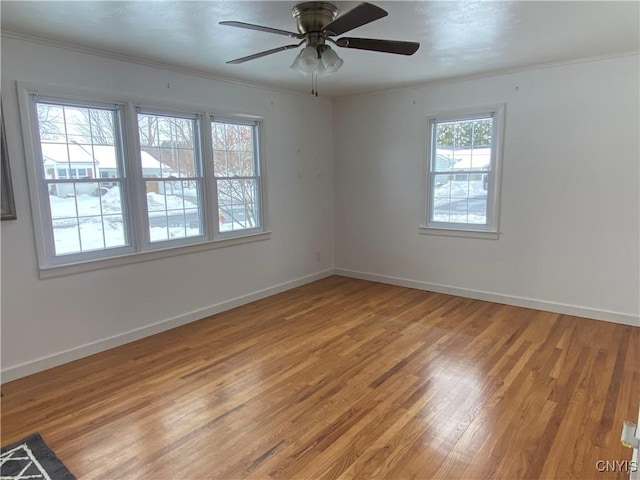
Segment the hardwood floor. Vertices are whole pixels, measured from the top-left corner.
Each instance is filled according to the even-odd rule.
[[[637,418],[640,387],[639,328],[519,308],[334,276],[194,323],[3,385],[1,439],[4,445],[37,430],[79,479],[328,478],[465,478],[627,478],[624,472],[598,472],[596,460],[630,460],[632,451],[619,445],[622,420]]]

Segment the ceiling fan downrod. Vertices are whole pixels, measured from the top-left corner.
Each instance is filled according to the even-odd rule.
[[[334,5],[328,2],[306,2],[295,5],[292,9],[292,14],[296,22],[297,29],[299,33],[304,35],[314,33],[321,34],[326,26],[330,24],[336,17],[338,13],[338,8]]]

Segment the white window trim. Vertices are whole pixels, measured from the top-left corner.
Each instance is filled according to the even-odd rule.
[[[267,189],[265,155],[265,116],[244,112],[235,112],[202,105],[178,104],[169,101],[165,104],[156,100],[100,91],[39,84],[17,81],[16,85],[19,104],[29,190],[40,279],[56,277],[197,252],[266,240],[271,237],[268,220]],[[260,205],[261,227],[220,233],[218,223],[218,210],[213,208],[205,208],[205,235],[165,242],[145,242],[145,229],[146,208],[132,188],[125,188],[123,199],[129,208],[130,236],[130,245],[93,252],[74,254],[70,262],[66,256],[55,257],[50,247],[51,243],[48,226],[51,222],[43,202],[48,201],[48,193],[43,190],[44,183],[41,179],[37,123],[33,117],[35,109],[31,98],[33,94],[69,103],[116,105],[121,107],[122,139],[124,155],[131,160],[125,163],[125,172],[130,184],[138,185],[138,191],[143,181],[141,164],[139,160],[139,141],[136,129],[135,115],[139,106],[146,112],[157,111],[167,114],[182,115],[192,113],[199,116],[204,183],[215,182],[207,141],[211,142],[211,134],[207,132],[212,117],[220,117],[240,123],[247,122],[258,122],[259,143],[256,147],[260,177]],[[203,199],[209,206],[215,191],[204,187]]]
[[[263,191],[264,187],[264,166],[262,157],[264,150],[264,129],[260,119],[253,119],[246,117],[234,118],[229,116],[219,115],[211,115],[209,119],[209,125],[206,129],[207,139],[208,144],[212,144],[211,131],[210,127],[213,122],[234,123],[240,125],[255,126],[259,127],[255,130],[256,142],[256,153],[257,157],[255,167],[257,175],[250,178],[256,178],[259,198],[264,197]],[[223,232],[219,231],[219,224],[216,217],[215,226],[215,234],[217,238],[224,239],[228,239],[255,233],[259,233],[264,229],[265,215],[264,199],[261,199],[259,206],[258,217],[262,226],[253,228],[248,228],[239,230]],[[217,190],[218,180],[223,179],[233,179],[233,177],[220,177],[216,176],[213,166],[213,158],[207,165],[211,168],[211,175],[207,177],[212,179],[214,186],[209,190],[217,195]]]
[[[506,103],[435,112],[427,112],[424,117],[423,130],[427,132],[426,141],[423,145],[422,198],[421,206],[422,222],[417,229],[420,234],[483,239],[499,239],[500,233],[500,205],[503,149]],[[429,222],[432,198],[430,180],[430,165],[432,145],[432,137],[431,121],[462,120],[473,118],[494,111],[494,140],[492,152],[493,160],[493,165],[488,177],[487,219],[487,225],[460,224],[441,222]]]
[[[271,239],[271,231],[254,233],[222,240],[206,241],[178,247],[174,246],[142,252],[108,257],[108,258],[58,265],[46,268],[40,268],[39,273],[39,278],[44,279],[57,277],[98,270],[177,256],[250,243]]]

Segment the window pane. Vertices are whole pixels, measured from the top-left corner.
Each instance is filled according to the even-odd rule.
[[[114,132],[114,111],[96,108],[69,106],[62,106],[62,120],[64,123],[66,139],[66,143],[81,144],[113,145],[115,137]]]
[[[125,233],[123,219],[123,215],[103,215],[103,223],[105,243],[105,247],[115,247],[125,245]]]
[[[431,221],[466,224],[487,224],[487,191],[484,187],[483,175],[458,175],[451,177],[447,175],[435,175],[432,186],[433,197],[431,217]]]
[[[108,183],[85,183],[65,182],[61,183],[49,184],[49,201],[51,212],[56,255],[77,253],[127,245],[123,217],[123,204],[120,186],[118,182]]]
[[[65,141],[41,141],[41,148],[43,164],[43,178],[47,179],[60,178],[95,178],[107,176],[111,178],[122,177],[117,147],[113,143],[113,124],[111,124],[108,132],[103,130],[99,137],[92,137],[91,134],[83,135],[68,135],[59,137]],[[81,119],[76,118],[76,123],[62,124],[68,132],[85,130],[89,133],[93,132],[91,125],[78,123]],[[85,111],[87,122],[91,122],[91,116],[96,112],[104,116],[105,111],[88,109],[75,110],[76,116]],[[66,115],[67,111],[66,106],[59,109]],[[98,143],[103,141],[112,143]],[[106,136],[110,133],[111,137]],[[106,112],[110,114],[114,112]]]
[[[37,106],[37,112],[40,141],[47,142],[66,143],[66,131],[64,119],[64,107],[56,105],[38,103]]]
[[[491,147],[484,147],[482,148],[475,148],[469,150],[469,168],[473,170],[480,170],[487,171],[490,169],[491,157]]]
[[[260,225],[258,196],[257,179],[243,179],[241,180],[218,180],[218,200],[220,212],[219,213],[219,227],[221,232],[234,231],[257,227]]]
[[[243,176],[243,161],[241,153],[237,151],[228,151],[228,164],[222,176]]]
[[[452,171],[454,165],[456,161],[453,156],[453,152],[443,149],[439,149],[435,155],[432,160],[432,168],[431,166],[433,172],[441,172]]]
[[[435,122],[436,128],[436,142],[438,148],[453,149],[460,150],[460,149],[491,146],[493,119],[489,117],[470,120]]]
[[[200,176],[200,169],[197,156],[196,141],[197,121],[193,119],[181,118],[163,115],[140,113],[138,117],[138,130],[141,148],[143,176],[147,178],[192,177]]]
[[[213,152],[214,166],[214,170],[217,176],[225,176],[223,175],[219,175],[218,172],[227,172],[229,168],[228,161],[228,151],[224,150],[214,150]]]
[[[247,177],[256,176],[255,165],[256,161],[255,154],[254,136],[255,126],[216,122],[212,122],[212,142],[214,153],[214,169],[216,177],[227,177],[242,176]]]
[[[60,255],[78,253],[82,251],[80,244],[80,239],[77,219],[69,219],[65,221],[53,221],[53,230],[55,250],[55,255]]]
[[[147,194],[147,203],[150,238],[152,242],[162,241],[203,235],[202,214],[200,204],[201,181],[189,181],[155,180],[146,182]]]

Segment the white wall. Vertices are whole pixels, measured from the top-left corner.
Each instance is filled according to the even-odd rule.
[[[206,315],[323,276],[333,268],[334,254],[339,273],[423,288],[637,324],[639,305],[640,238],[639,57],[624,57],[374,95],[331,100],[233,84],[11,38],[2,38],[2,93],[18,220],[1,222],[1,365],[5,381]],[[271,240],[44,280],[38,277],[15,80],[126,93],[134,95],[265,115]],[[421,173],[425,148],[424,119],[427,112],[507,102],[500,240],[483,240],[421,235]]]
[[[336,266],[339,273],[417,287],[639,325],[639,208],[640,160],[639,147],[639,57],[628,56],[394,92],[341,99],[334,104],[335,195],[336,211]],[[421,219],[421,176],[425,147],[425,117],[428,112],[507,102],[503,167],[500,240],[483,240],[417,234]]]
[[[1,222],[1,254],[2,304],[1,317],[3,381],[96,351],[246,301],[254,296],[229,303],[224,302],[257,292],[264,295],[314,278],[333,267],[333,196],[332,105],[331,100],[237,85],[11,38],[2,38],[2,95],[18,220]],[[40,281],[38,275],[15,80],[115,92],[123,91],[136,96],[264,115],[271,239],[263,241]],[[102,341],[136,329],[144,330],[109,341]],[[145,329],[155,323],[170,319],[170,323]],[[316,252],[320,252],[321,262],[316,261]]]

